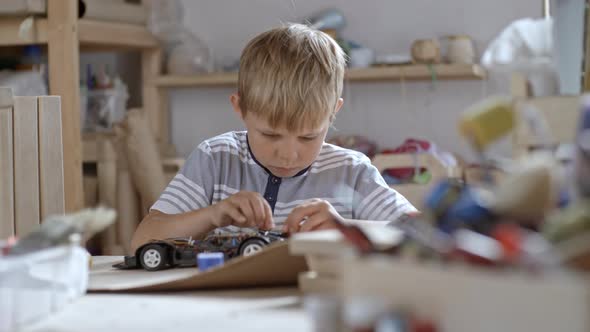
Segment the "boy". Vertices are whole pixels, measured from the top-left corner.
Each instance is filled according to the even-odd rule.
[[[371,220],[380,221],[384,224],[397,221],[402,215],[417,211],[405,198],[389,187],[367,157],[359,153],[324,143],[327,132],[343,102],[341,96],[345,66],[345,55],[335,41],[325,34],[300,24],[294,24],[265,32],[254,38],[245,48],[241,56],[237,93],[230,96],[232,106],[245,125],[247,132],[230,132],[204,141],[192,152],[184,166],[167,187],[134,234],[131,245],[135,249],[152,238],[185,237],[201,237],[216,228],[230,226],[270,229],[277,226],[290,233],[335,228],[334,221]]]

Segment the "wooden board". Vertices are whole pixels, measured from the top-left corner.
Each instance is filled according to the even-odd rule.
[[[60,97],[56,96],[43,96],[38,98],[39,114],[39,169],[40,191],[40,206],[41,220],[45,220],[48,216],[64,214],[65,210],[64,192],[63,151],[61,116],[61,106]]]
[[[84,7],[83,18],[89,19],[93,19],[101,21],[109,21],[145,25],[148,17],[148,11],[146,6],[115,1],[93,0],[83,0]]]
[[[230,288],[257,287],[295,285],[300,272],[306,271],[307,267],[303,258],[289,255],[287,241],[271,245],[255,255],[233,259],[222,266],[201,272],[196,268],[179,268],[154,272],[150,272],[142,270],[119,270],[112,268],[110,264],[94,269],[90,274],[88,292],[109,291],[139,291],[143,292],[160,291],[175,291],[199,289]]]
[[[147,116],[151,129],[157,141],[167,143],[169,140],[168,125],[168,105],[166,101],[166,93],[163,89],[159,89],[153,80],[161,73],[162,53],[161,49],[147,49],[142,51],[141,57],[142,67],[142,78],[143,82],[142,93],[142,100],[143,110]]]
[[[4,239],[10,236],[14,235],[14,179],[13,156],[13,120],[12,107],[0,106],[0,239]]]
[[[15,219],[15,234],[21,237],[38,227],[40,219],[39,186],[38,124],[37,97],[14,97],[14,165]]]
[[[68,175],[64,178],[65,206],[67,212],[77,211],[83,207],[82,166],[80,120],[79,69],[78,12],[77,1],[48,0],[47,6],[48,14],[48,51],[49,73],[49,82],[50,94],[61,96],[62,120],[62,138],[64,143],[64,173]]]
[[[99,160],[97,164],[98,192],[98,196],[99,204],[111,208],[116,209],[117,199],[117,173],[116,152],[111,139],[104,139],[98,142]],[[117,237],[117,227],[115,223],[102,232],[102,244],[103,252],[110,255],[115,254],[123,254],[123,249],[118,246]]]
[[[132,49],[155,48],[159,47],[159,43],[156,39],[145,26],[130,24],[111,22],[104,22],[87,19],[81,19],[78,21],[79,29],[79,39],[82,46],[86,45],[91,46],[108,46],[109,49]]]
[[[295,234],[290,240],[290,253],[297,255],[315,255],[336,257],[354,252],[353,248],[346,240],[339,230],[324,230],[312,232]],[[399,229],[389,226],[361,226],[361,227],[377,248],[385,249],[393,246],[401,241],[403,234]]]

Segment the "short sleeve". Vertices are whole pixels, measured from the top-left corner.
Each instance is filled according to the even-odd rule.
[[[417,210],[406,198],[388,185],[375,167],[368,161],[360,165],[361,169],[356,181],[354,194],[355,196],[353,202],[354,206],[353,210],[355,219],[376,221],[387,221],[391,223],[395,223],[405,214],[418,212]]]
[[[167,214],[175,214],[184,213],[202,208],[211,205],[215,175],[215,169],[210,147],[208,143],[203,142],[190,154],[184,165],[171,181],[155,203],[154,203],[150,209],[157,210]]]

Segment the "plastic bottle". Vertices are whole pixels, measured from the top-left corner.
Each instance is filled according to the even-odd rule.
[[[28,45],[23,48],[23,56],[21,62],[21,68],[31,70],[40,71],[44,69],[45,63],[45,59],[42,48],[38,45]]]

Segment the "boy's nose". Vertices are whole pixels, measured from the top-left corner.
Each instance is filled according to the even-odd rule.
[[[277,155],[279,159],[282,164],[281,166],[284,167],[288,167],[293,166],[293,164],[297,161],[298,157],[298,153],[297,153],[296,149],[289,148],[288,146],[282,146],[284,147],[278,149],[277,151]]]

